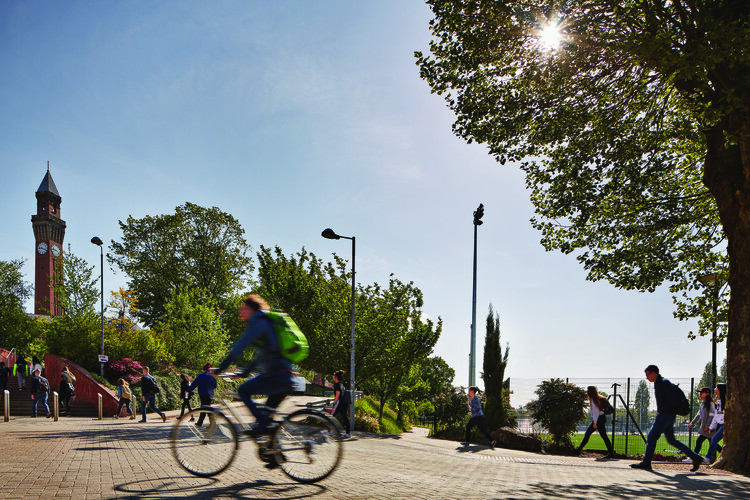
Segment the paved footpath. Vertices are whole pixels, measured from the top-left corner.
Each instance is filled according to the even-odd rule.
[[[422,428],[398,437],[355,433],[355,439],[346,442],[343,461],[333,475],[316,485],[303,485],[293,482],[278,470],[267,471],[257,458],[254,443],[242,442],[236,460],[229,469],[215,478],[203,479],[191,476],[178,466],[171,455],[168,439],[175,412],[168,412],[170,419],[165,423],[154,417],[144,425],[132,420],[50,419],[17,417],[6,423],[0,422],[0,498],[25,499],[171,498],[197,499],[210,498],[271,498],[290,499],[312,497],[324,499],[371,498],[381,499],[492,498],[514,499],[555,498],[733,499],[750,498],[750,478],[738,475],[715,473],[705,466],[699,473],[690,473],[686,464],[683,470],[656,470],[652,473],[630,469],[631,461],[552,456],[475,446],[464,449],[454,442],[428,439]]]

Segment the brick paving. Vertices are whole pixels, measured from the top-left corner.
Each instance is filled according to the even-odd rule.
[[[657,498],[661,499],[750,498],[750,478],[731,474],[719,474],[704,466],[699,473],[690,473],[686,464],[682,470],[656,466],[653,473],[629,469],[631,461],[549,456],[502,449],[490,450],[484,446],[459,447],[458,443],[429,439],[422,428],[398,437],[355,433],[356,439],[346,442],[343,460],[333,475],[316,485],[303,485],[293,482],[278,470],[268,471],[257,458],[253,442],[242,442],[236,460],[228,470],[214,478],[203,479],[191,476],[178,466],[171,455],[168,438],[176,412],[167,412],[171,419],[164,423],[154,416],[146,425],[125,419],[62,418],[57,422],[47,419],[15,417],[0,426],[0,498],[26,499],[171,498],[199,499],[208,498],[297,498],[314,497],[323,499],[376,498],[398,499],[403,498],[494,498],[517,499],[544,498]]]

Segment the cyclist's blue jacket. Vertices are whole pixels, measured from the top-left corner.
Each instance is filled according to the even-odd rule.
[[[249,318],[244,332],[235,343],[226,358],[218,367],[219,371],[223,371],[235,360],[240,358],[245,350],[251,346],[255,348],[255,352],[252,362],[252,367],[263,373],[268,373],[278,371],[292,371],[292,362],[281,355],[276,334],[264,311],[258,311]]]

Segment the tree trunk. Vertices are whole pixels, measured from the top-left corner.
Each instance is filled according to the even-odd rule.
[[[727,345],[727,406],[725,413],[724,451],[714,467],[725,469],[740,473],[750,473],[750,421],[747,417],[750,412],[750,138],[740,135],[739,145],[728,145],[723,130],[741,130],[740,126],[731,127],[731,119],[727,118],[725,122],[717,125],[707,132],[707,154],[705,162],[704,182],[716,199],[723,228],[727,237],[730,268],[728,281],[731,292],[729,306]]]

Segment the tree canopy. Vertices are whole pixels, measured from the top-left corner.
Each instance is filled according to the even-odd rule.
[[[731,287],[728,332],[730,403],[727,411],[728,445],[718,465],[744,471],[750,471],[750,425],[743,416],[750,410],[750,382],[743,376],[750,368],[750,291],[750,113],[750,4],[744,0],[611,2],[571,1],[558,4],[537,0],[498,2],[478,0],[429,0],[434,15],[429,55],[416,54],[422,76],[436,93],[443,94],[456,116],[454,132],[465,140],[483,142],[500,163],[521,162],[537,215],[531,223],[541,231],[544,248],[575,255],[593,280],[605,279],[620,288],[648,291],[667,283],[681,304],[675,313],[677,317],[711,316],[710,301],[698,299],[702,275],[718,273]],[[542,31],[550,25],[559,31],[561,45],[549,47],[542,43]],[[701,322],[702,335],[711,322]]]
[[[138,294],[136,315],[148,326],[154,325],[165,313],[165,305],[174,292],[186,288],[196,288],[204,291],[217,301],[237,293],[246,287],[253,269],[251,259],[246,254],[250,249],[244,238],[244,231],[238,221],[231,215],[215,207],[207,208],[188,202],[176,208],[174,214],[148,216],[138,219],[129,216],[126,222],[118,221],[123,234],[121,241],[112,241],[111,250],[107,255],[109,261],[129,277],[128,286]]]
[[[25,301],[32,295],[32,285],[24,280],[22,270],[25,261],[22,258],[8,261],[0,261],[0,294],[6,301],[15,303],[18,307],[22,308]]]

